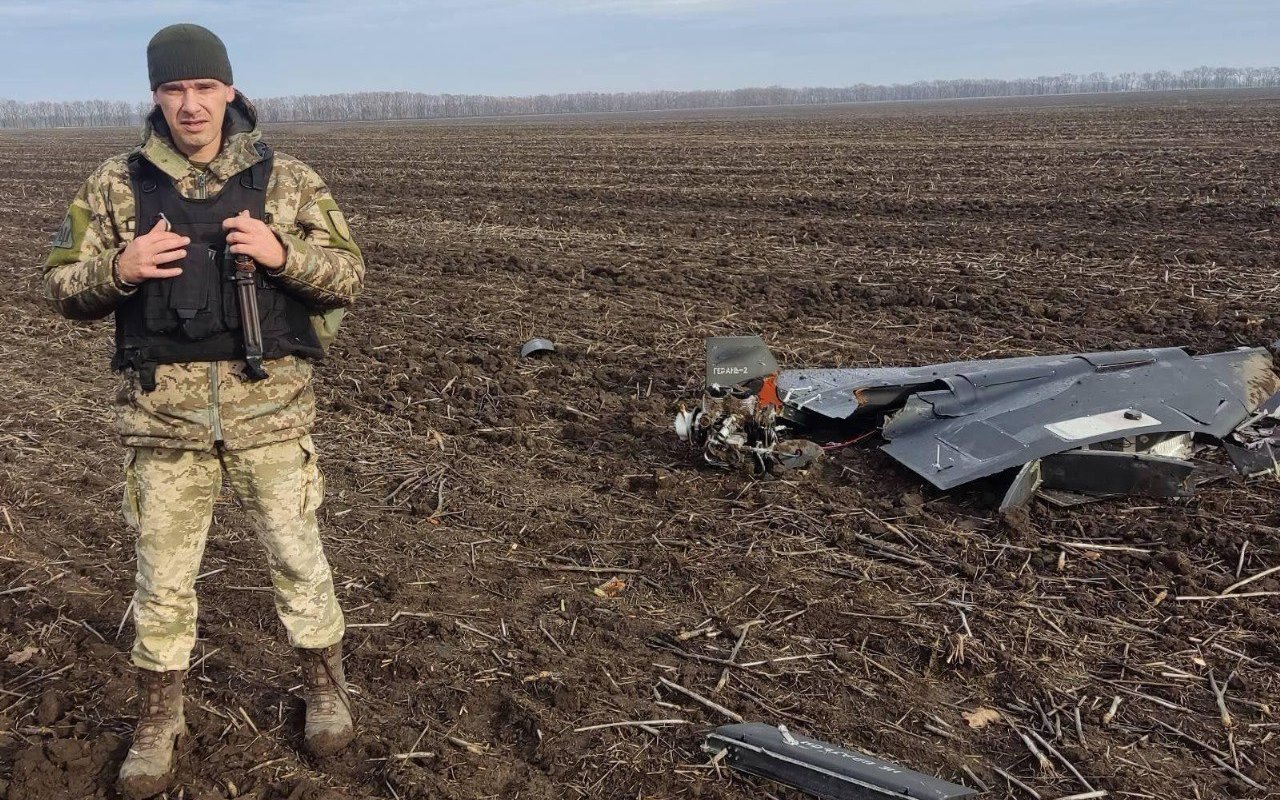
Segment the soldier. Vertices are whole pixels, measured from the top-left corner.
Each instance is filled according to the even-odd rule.
[[[194,586],[216,498],[225,477],[251,518],[267,554],[276,608],[302,663],[305,687],[305,743],[314,755],[334,754],[354,738],[351,709],[343,672],[341,642],[345,626],[316,524],[324,486],[310,434],[315,412],[310,359],[321,357],[342,312],[363,286],[362,256],[326,185],[310,168],[262,143],[254,108],[233,86],[231,67],[222,40],[203,27],[181,23],[161,29],[148,44],[147,57],[154,103],[140,147],[102,163],[75,196],[44,267],[47,292],[60,313],[72,319],[96,319],[115,313],[116,345],[112,365],[125,382],[116,400],[116,429],[126,447],[124,518],[136,534],[135,640],[130,659],[139,670],[141,713],[117,786],[128,798],[144,798],[161,792],[172,783],[175,742],[185,729],[181,686],[195,640],[197,608]],[[234,275],[235,256],[253,258],[265,373],[247,363]]]

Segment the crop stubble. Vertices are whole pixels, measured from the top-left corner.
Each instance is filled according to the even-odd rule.
[[[319,380],[319,441],[328,481],[322,523],[349,623],[349,674],[358,691],[361,736],[346,755],[318,763],[299,756],[297,681],[272,608],[260,551],[230,496],[220,501],[200,583],[201,627],[181,779],[193,797],[758,797],[758,789],[713,767],[697,752],[698,732],[727,719],[667,683],[683,686],[747,718],[773,721],[972,785],[974,774],[1000,795],[1010,774],[1047,798],[1100,789],[1135,797],[1265,796],[1240,776],[1280,792],[1277,596],[1194,602],[1279,563],[1276,483],[1224,481],[1183,502],[1116,501],[1069,511],[1041,508],[1005,521],[992,510],[999,486],[933,493],[874,450],[846,450],[812,475],[763,482],[697,467],[668,426],[676,403],[697,396],[704,336],[760,332],[788,365],[876,365],[1163,345],[1213,350],[1280,337],[1275,239],[1280,105],[1259,95],[1169,95],[1139,103],[955,104],[452,124],[309,125],[269,129],[272,144],[309,162],[328,179],[369,259],[368,284]],[[104,789],[122,754],[133,711],[125,613],[132,582],[130,538],[117,514],[120,452],[107,430],[109,325],[61,322],[41,304],[37,265],[75,187],[101,159],[128,146],[132,131],[0,134],[0,258],[11,290],[0,302],[0,587],[0,711],[0,777],[11,799],[91,795]],[[516,348],[534,334],[554,338],[560,350],[547,360],[520,361]],[[1024,740],[1046,740],[1084,779],[1042,746],[1053,771],[1044,772]],[[960,714],[985,706],[1004,720],[972,729]],[[676,719],[686,724],[574,730],[609,723]],[[1238,592],[1280,592],[1274,573]],[[627,585],[613,598],[592,592],[615,575]]]

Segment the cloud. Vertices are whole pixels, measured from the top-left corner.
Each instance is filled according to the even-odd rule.
[[[133,21],[152,19],[161,24],[165,21],[203,14],[225,15],[230,22],[236,13],[264,9],[267,14],[287,12],[292,13],[313,6],[345,7],[351,14],[351,3],[334,0],[319,0],[313,3],[302,0],[195,0],[114,0],[110,3],[99,0],[46,0],[42,2],[14,2],[3,0],[0,4],[0,23],[52,23],[64,28],[89,23],[97,24],[106,21]]]
[[[1061,10],[1074,8],[1085,9],[1107,6],[1176,4],[1178,0],[809,0],[803,3],[784,0],[506,0],[506,5],[518,5],[527,9],[542,9],[586,13],[614,13],[644,15],[663,15],[734,11],[738,12],[769,7],[785,9],[789,13],[810,18],[821,14],[835,18],[980,15],[1041,7]],[[500,0],[495,5],[505,4]]]
[[[41,2],[0,0],[0,27],[70,28],[113,23],[138,24],[186,19],[233,20],[245,14],[264,21],[325,22],[372,28],[413,24],[435,29],[461,23],[498,22],[505,16],[518,16],[524,20],[569,16],[588,17],[711,18],[742,25],[788,22],[822,26],[841,22],[902,19],[1000,18],[1010,14],[1096,10],[1112,7],[1139,6],[1155,9],[1182,6],[1202,0],[364,0],[357,4],[347,0],[112,0],[45,0]]]
[[[70,27],[86,23],[97,23],[107,20],[130,20],[147,18],[170,19],[196,9],[199,4],[184,0],[173,0],[167,3],[156,0],[117,0],[111,3],[95,2],[91,0],[48,0],[48,2],[7,2],[0,5],[0,23],[11,24],[54,24],[60,27]]]
[[[494,12],[517,7],[528,10],[657,14],[738,11],[773,6],[801,13],[811,9],[845,17],[849,13],[893,16],[923,13],[980,13],[1020,7],[1051,6],[1057,9],[1129,4],[1176,5],[1179,0],[807,0],[801,3],[796,0],[417,0],[366,0],[358,5],[346,0],[114,0],[108,3],[97,0],[49,0],[34,2],[0,1],[0,20],[60,19],[64,24],[90,19],[148,16],[167,19],[187,13],[211,13],[254,8],[264,17],[276,11],[345,10],[353,19],[382,11],[418,11],[425,15],[473,10]]]
[[[585,12],[605,12],[646,15],[667,15],[742,10],[747,8],[781,4],[781,0],[545,0],[541,3],[535,0],[524,3],[526,7],[544,6],[566,11]]]

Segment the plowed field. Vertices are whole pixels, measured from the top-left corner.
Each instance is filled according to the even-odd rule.
[[[1280,564],[1280,483],[1227,479],[1181,501],[1115,500],[1069,510],[1037,506],[1013,520],[996,514],[1000,483],[939,494],[874,449],[847,448],[807,475],[763,481],[701,467],[670,432],[676,405],[699,396],[704,336],[759,332],[786,366],[862,366],[1168,345],[1211,351],[1280,338],[1277,230],[1280,199],[1280,98],[1250,93],[850,107],[437,124],[410,123],[269,128],[268,140],[326,176],[369,260],[368,283],[319,379],[318,443],[328,482],[322,522],[348,622],[348,673],[358,694],[359,739],[343,756],[317,762],[301,755],[299,680],[273,609],[263,555],[230,493],[220,501],[200,580],[200,628],[176,798],[749,798],[799,796],[716,768],[698,751],[702,733],[728,718],[668,686],[673,682],[748,719],[776,723],[1003,796],[1053,798],[1100,790],[1128,798],[1259,798],[1280,787],[1280,574],[1267,575],[1218,600],[1222,590]],[[133,585],[132,540],[118,513],[123,452],[109,435],[111,325],[61,321],[42,303],[38,264],[73,192],[99,161],[133,144],[133,130],[0,133],[0,679],[0,799],[109,796],[135,712],[127,606]],[[555,355],[522,361],[517,348],[532,335],[554,339]],[[1000,719],[974,728],[962,714],[998,710]],[[614,597],[592,591],[615,576],[626,584]],[[577,730],[645,719],[677,723]]]

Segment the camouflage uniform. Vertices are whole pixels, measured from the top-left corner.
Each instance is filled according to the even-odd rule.
[[[268,555],[277,609],[294,647],[324,648],[342,639],[343,620],[315,521],[324,488],[309,432],[316,416],[310,363],[290,356],[266,362],[269,378],[255,382],[246,379],[243,361],[195,362],[157,365],[155,390],[145,393],[135,372],[128,370],[116,399],[115,429],[129,450],[126,460],[125,520],[137,533],[137,566],[134,619],[137,632],[132,658],[136,666],[155,671],[186,669],[195,634],[196,608],[194,584],[223,473],[249,514]],[[266,213],[287,254],[282,273],[272,278],[314,308],[317,329],[326,345],[342,307],[351,303],[363,284],[363,259],[327,187],[307,165],[277,152],[266,193]],[[125,153],[101,164],[76,195],[44,267],[48,296],[63,315],[80,320],[105,317],[136,289],[123,288],[112,278],[111,259],[132,240],[137,223]],[[262,158],[253,145],[260,137],[252,107],[239,95],[227,109],[228,125],[222,150],[208,166],[192,164],[170,143],[158,108],[149,119],[141,155],[172,178],[180,194],[193,199],[216,196],[228,180]]]

